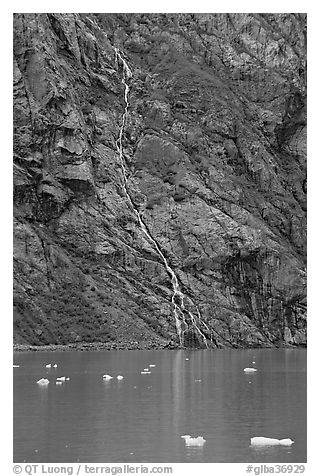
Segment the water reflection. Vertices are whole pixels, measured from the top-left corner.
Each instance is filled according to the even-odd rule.
[[[202,447],[186,447],[185,451],[186,459],[187,462],[198,463],[204,462],[204,448]]]
[[[172,377],[173,403],[173,409],[172,430],[175,435],[180,436],[179,432],[182,425],[181,416],[182,418],[183,409],[181,405],[184,405],[185,399],[185,372],[183,368],[185,364],[185,354],[182,350],[178,350],[173,358]],[[185,407],[183,411],[187,411]]]

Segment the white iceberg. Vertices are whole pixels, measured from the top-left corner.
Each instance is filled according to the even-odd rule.
[[[142,376],[143,375],[147,374],[151,374],[151,372],[149,371],[141,371]]]
[[[62,381],[56,381],[55,384],[58,385],[62,385]]]
[[[55,380],[60,381],[62,382],[66,380],[66,378],[64,375],[63,377],[59,377]]]
[[[250,367],[248,368],[244,368],[243,371],[247,373],[255,372],[258,370],[254,368],[250,368]]]
[[[41,379],[37,381],[37,384],[41,385],[45,386],[43,385],[47,385],[51,382],[49,380],[45,378],[41,378]]]
[[[47,368],[51,368],[51,364],[46,364],[45,367]]]
[[[54,364],[53,367],[56,368],[57,368],[57,364]]]
[[[21,366],[13,364],[13,368],[19,368]]]
[[[144,370],[143,368],[143,371],[148,372],[149,370],[149,368],[145,368]]]
[[[156,365],[154,364],[149,364],[150,369],[151,368],[156,367]]]
[[[103,380],[109,380],[113,379],[113,377],[107,374],[106,374],[104,375],[103,376]]]
[[[185,441],[186,446],[202,446],[205,444],[206,440],[201,436],[195,437],[191,437],[191,435],[182,435],[181,438],[183,438]]]
[[[285,446],[290,446],[295,442],[289,438],[284,439],[280,439],[264,437],[254,437],[250,439],[252,447],[253,446],[280,446],[278,445]]]
[[[122,375],[118,375],[117,378],[118,380],[122,380],[124,377]]]

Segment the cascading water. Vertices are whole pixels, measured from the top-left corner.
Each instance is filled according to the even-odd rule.
[[[160,248],[157,242],[152,236],[142,218],[139,211],[133,202],[128,190],[127,181],[127,176],[123,151],[123,136],[129,105],[129,87],[128,82],[133,76],[131,71],[128,65],[118,48],[114,48],[117,64],[122,63],[122,83],[124,86],[124,92],[125,108],[122,117],[119,135],[116,144],[122,171],[123,180],[122,187],[128,201],[136,216],[141,229],[147,238],[152,244],[163,263],[171,279],[173,290],[171,301],[172,302],[176,328],[181,347],[184,343],[184,334],[189,328],[184,315],[188,315],[192,324],[205,343],[206,347],[208,347],[207,339],[197,324],[195,318],[191,312],[185,308],[184,299],[184,295],[180,290],[178,279],[174,271],[170,266],[166,258]],[[208,329],[207,325],[200,319],[199,309],[198,311],[199,321]]]

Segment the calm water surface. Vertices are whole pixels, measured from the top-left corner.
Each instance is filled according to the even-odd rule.
[[[299,349],[262,349],[264,350],[171,351],[39,352],[14,354],[14,363],[21,366],[14,369],[14,462],[156,462],[306,462],[306,351]],[[294,439],[293,447],[268,447],[259,449],[250,447],[250,439],[254,436],[262,436]],[[204,436],[206,440],[204,447],[187,448],[180,435]],[[124,376],[123,380],[102,381],[105,373]],[[47,387],[39,387],[35,382],[43,376],[51,381]],[[69,376],[71,381],[56,386],[55,379],[60,376]],[[156,364],[149,376],[139,373],[150,364]],[[256,367],[259,371],[250,375],[243,372],[243,367]],[[58,363],[58,369],[45,369],[47,363]]]

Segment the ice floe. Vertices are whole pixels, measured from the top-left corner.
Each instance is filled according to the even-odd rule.
[[[253,446],[290,446],[295,442],[289,438],[284,439],[280,439],[264,437],[254,437],[250,439],[252,447]]]
[[[113,379],[113,377],[107,374],[106,374],[104,375],[103,376],[103,380],[109,380]]]
[[[186,446],[202,446],[205,444],[206,440],[201,436],[195,437],[191,437],[191,435],[182,435],[181,438],[183,438],[185,441]]]

